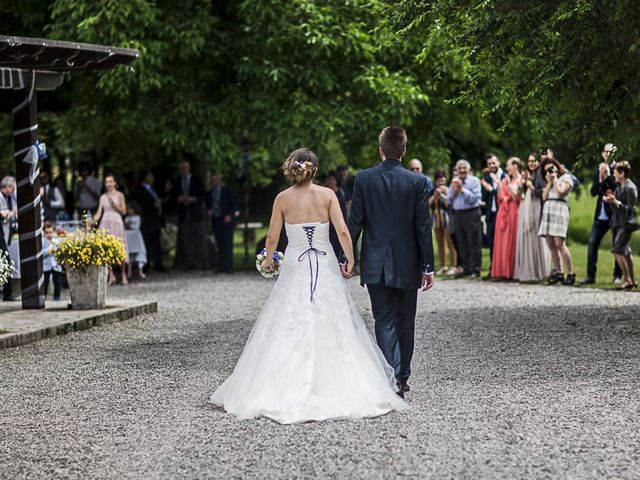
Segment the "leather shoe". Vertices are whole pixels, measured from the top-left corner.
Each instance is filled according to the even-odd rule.
[[[594,284],[596,283],[595,278],[588,276],[584,277],[579,283],[581,285],[587,285]]]

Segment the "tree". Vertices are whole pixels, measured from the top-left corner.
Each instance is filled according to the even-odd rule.
[[[462,60],[464,85],[455,102],[500,120],[504,130],[508,131],[525,119],[534,139],[543,144],[562,145],[567,154],[589,161],[597,160],[602,143],[609,141],[617,143],[625,156],[636,156],[640,141],[638,107],[640,96],[638,50],[640,46],[640,13],[632,0],[553,0],[542,2],[523,2],[515,0],[459,2],[452,0],[413,4],[421,19],[412,25],[411,32],[421,38],[429,38],[436,29],[449,39],[450,49]]]

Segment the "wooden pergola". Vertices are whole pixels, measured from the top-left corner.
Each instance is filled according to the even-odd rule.
[[[64,72],[103,69],[110,69],[133,62],[138,56],[138,50],[33,38],[0,35],[0,111],[12,114],[16,169],[22,304],[23,309],[44,309],[44,283],[42,253],[42,230],[38,156],[35,145],[37,138],[37,92],[42,91],[53,91],[62,84]]]

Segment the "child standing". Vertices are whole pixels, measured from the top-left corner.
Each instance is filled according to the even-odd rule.
[[[62,268],[56,261],[54,255],[50,252],[50,248],[58,243],[58,237],[55,236],[54,224],[47,220],[44,225],[43,252],[44,287],[45,295],[45,299],[47,294],[49,282],[52,277],[53,281],[54,291],[53,300],[58,302],[61,298],[61,276]]]
[[[126,238],[128,256],[127,269],[127,276],[130,278],[132,274],[132,263],[136,261],[140,277],[145,279],[144,269],[147,259],[147,254],[146,249],[140,228],[141,222],[140,210],[137,202],[132,201],[127,204],[127,215],[124,220],[125,227],[127,231]]]

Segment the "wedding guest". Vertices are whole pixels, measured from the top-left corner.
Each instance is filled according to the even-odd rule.
[[[324,186],[331,189],[336,195],[340,209],[344,218],[348,218],[347,213],[346,200],[344,191],[338,187],[337,174],[331,171],[326,177],[324,182]],[[337,259],[341,262],[344,258],[343,250],[340,244],[339,239],[334,227],[330,223],[329,234],[329,239]]]
[[[485,156],[485,162],[487,170],[485,174],[484,170],[481,180],[482,190],[482,202],[484,205],[484,211],[486,230],[486,245],[489,249],[489,270],[488,278],[492,278],[492,264],[494,252],[494,240],[497,216],[499,208],[498,195],[501,187],[501,183],[506,174],[502,171],[499,158],[494,153],[490,153]]]
[[[518,227],[518,210],[522,199],[521,192],[522,180],[521,175],[522,163],[519,157],[511,157],[506,164],[507,176],[501,180],[501,184],[497,196],[498,207],[495,223],[494,256],[492,264],[491,277],[495,279],[513,280],[516,255],[516,247]]]
[[[101,188],[101,183],[92,173],[88,163],[83,162],[78,166],[79,173],[79,177],[75,184],[74,191],[75,202],[79,215],[82,215],[85,211],[91,214],[95,213],[98,207]]]
[[[460,274],[464,271],[461,265],[459,252],[459,248],[457,242],[455,234],[455,219],[453,213],[453,208],[450,202],[447,202],[448,223],[447,230],[451,239],[453,247],[456,253],[456,261],[455,265],[450,266],[453,267],[447,271],[447,274],[455,275],[456,273]],[[454,166],[451,173],[451,178],[457,177],[457,168]]]
[[[136,198],[140,208],[142,222],[141,223],[140,230],[143,237],[146,250],[149,258],[149,262],[155,270],[161,272],[165,271],[162,259],[161,236],[162,227],[164,226],[164,216],[162,200],[158,195],[154,188],[154,176],[151,171],[144,171],[140,173],[139,179],[141,185],[137,192]]]
[[[592,196],[597,197],[595,212],[588,243],[587,260],[587,273],[584,279],[579,282],[583,285],[594,284],[596,280],[597,271],[598,251],[603,238],[610,228],[610,223],[612,212],[612,204],[602,201],[607,191],[616,191],[617,185],[613,173],[616,164],[614,156],[616,148],[612,143],[606,143],[603,148],[601,154],[603,160],[599,165],[595,172],[590,192]],[[619,264],[615,261],[614,272],[614,283],[620,283],[620,279],[622,272]]]
[[[73,193],[67,190],[65,184],[64,178],[62,175],[58,175],[54,180],[53,184],[61,193],[64,200],[65,205],[65,209],[62,213],[62,220],[70,220],[75,212],[74,199]]]
[[[53,300],[58,302],[61,298],[61,284],[62,268],[56,261],[54,256],[51,251],[51,247],[56,245],[57,238],[55,235],[55,230],[54,223],[50,221],[45,221],[43,231],[44,235],[42,241],[43,262],[44,280],[44,285],[45,299],[47,295],[49,282],[52,280],[54,289]]]
[[[446,184],[446,174],[442,171],[438,171],[435,176],[435,187],[433,192],[429,199],[429,204],[432,211],[432,228],[435,233],[436,239],[438,245],[439,263],[440,269],[436,272],[438,275],[445,274],[454,274],[458,262],[456,249],[449,233],[449,216],[447,198],[448,188]],[[450,268],[446,263],[446,248],[449,248],[450,262]]]
[[[353,190],[354,182],[352,177],[350,177],[349,169],[348,165],[341,165],[337,167],[337,174],[338,188],[342,190],[348,207],[351,200],[353,194]]]
[[[481,263],[481,251],[482,231],[480,203],[481,199],[481,184],[477,177],[470,174],[471,167],[468,161],[461,158],[456,164],[457,176],[453,178],[446,199],[452,205],[455,224],[455,234],[462,268],[455,273],[459,277],[466,275],[476,278],[480,277]]]
[[[430,198],[434,190],[434,184],[431,178],[423,172],[423,164],[419,159],[415,158],[408,163],[408,168],[415,173],[421,174],[426,178],[428,191],[427,192],[427,197]]]
[[[146,278],[144,271],[144,267],[147,262],[147,252],[142,235],[140,230],[142,221],[140,213],[140,208],[136,201],[127,202],[127,213],[124,219],[126,244],[128,257],[127,266],[127,277],[131,279],[132,273],[132,265],[135,261],[137,265],[140,278]]]
[[[221,176],[217,173],[213,173],[210,180],[211,188],[207,194],[206,201],[208,210],[208,214],[212,222],[212,227],[218,252],[218,267],[221,272],[226,273],[231,273],[233,268],[233,241],[234,219],[237,208],[235,197],[231,189],[222,185]]]
[[[124,223],[122,217],[126,212],[126,203],[124,194],[117,190],[117,183],[114,175],[108,174],[105,178],[105,193],[100,196],[97,210],[94,216],[94,221],[99,223],[99,228],[104,229],[121,240],[126,246],[126,241]],[[128,284],[125,268],[126,261],[121,264],[121,282],[124,286]],[[110,266],[108,285],[112,285],[116,282],[116,278]]]
[[[541,281],[549,276],[549,253],[544,239],[537,234],[540,223],[541,209],[541,199],[536,190],[535,180],[539,177],[540,166],[536,153],[531,153],[528,157],[526,170],[522,176],[523,199],[518,210],[518,220],[516,250],[516,258],[514,272],[514,278],[522,282]]]
[[[629,178],[631,167],[627,161],[616,162],[613,172],[618,187],[614,192],[610,190],[606,192],[603,201],[612,206],[610,223],[613,233],[612,252],[622,272],[622,282],[619,289],[630,289],[638,287],[634,277],[634,268],[631,254],[630,243],[632,232],[638,228],[635,210],[638,195],[636,186]]]
[[[542,194],[543,206],[540,226],[538,232],[539,236],[545,237],[554,267],[550,274],[548,282],[552,284],[560,282],[566,285],[573,285],[575,281],[575,274],[573,270],[571,255],[565,241],[567,234],[569,219],[569,195],[573,186],[573,181],[570,174],[566,170],[555,158],[548,157],[540,164],[544,177],[545,186]],[[562,269],[561,258],[568,275],[565,279]]]
[[[55,186],[50,183],[50,177],[47,171],[42,171],[39,176],[40,182],[40,191],[41,201],[43,205],[43,215],[45,220],[55,222],[60,220],[64,217],[65,201],[61,191]]]
[[[9,249],[12,239],[13,227],[17,218],[17,208],[13,197],[16,186],[16,181],[14,177],[10,176],[4,176],[0,182],[0,216],[2,223],[2,237],[3,243],[0,247],[9,255]],[[3,301],[10,301],[14,300],[11,288],[11,282],[6,282],[3,287]],[[19,261],[15,259],[13,261]]]
[[[207,269],[206,222],[206,200],[207,194],[202,178],[192,173],[191,163],[185,158],[178,165],[178,176],[167,186],[172,199],[177,203],[178,211],[178,236],[174,264],[175,268],[188,270],[193,269]]]

